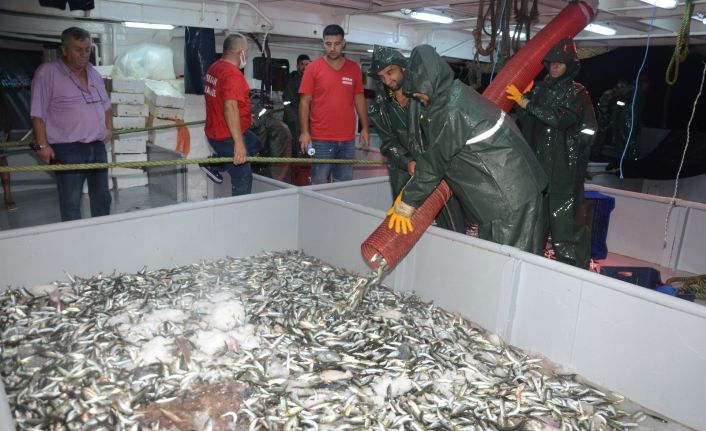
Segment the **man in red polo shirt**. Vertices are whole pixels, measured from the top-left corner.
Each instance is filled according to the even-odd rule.
[[[362,126],[360,136],[364,149],[369,147],[369,133],[366,103],[363,94],[362,77],[360,67],[354,62],[345,58],[342,53],[345,46],[343,29],[337,25],[328,25],[323,32],[325,55],[310,63],[306,68],[299,91],[300,95],[299,109],[301,133],[299,140],[302,152],[306,154],[308,145],[312,144],[315,151],[314,158],[325,159],[354,159],[355,151],[356,111]],[[312,184],[328,183],[330,175],[333,181],[344,181],[352,179],[352,164],[313,164],[311,172]]]
[[[204,94],[206,105],[206,118],[205,133],[216,157],[233,157],[233,163],[226,167],[231,179],[232,196],[247,194],[251,193],[252,179],[251,163],[246,163],[247,156],[256,154],[262,149],[262,145],[256,135],[248,129],[251,124],[251,104],[249,96],[249,86],[241,70],[246,67],[248,47],[247,39],[242,34],[234,33],[226,37],[223,44],[223,57],[210,66],[204,79]],[[201,165],[201,169],[216,183],[222,183],[223,179],[215,165]]]

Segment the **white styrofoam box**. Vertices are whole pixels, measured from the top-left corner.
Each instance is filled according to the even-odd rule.
[[[113,116],[132,117],[145,117],[149,114],[149,110],[147,104],[114,104],[112,108],[113,112]]]
[[[119,140],[127,140],[140,139],[144,139],[145,141],[149,139],[149,132],[147,131],[139,131],[141,132],[136,132],[122,133],[119,135],[114,136],[114,141]]]
[[[115,189],[124,189],[133,187],[146,186],[149,182],[147,173],[138,174],[127,176],[115,176],[112,178],[114,185]]]
[[[119,154],[115,153],[115,163],[124,162],[132,162],[147,161],[147,153],[125,154]]]
[[[131,138],[115,140],[113,142],[114,153],[119,154],[146,153],[147,136],[140,138],[141,137],[129,139]]]
[[[110,76],[112,75],[114,66],[112,65],[105,65],[101,66],[93,66],[93,67],[104,79],[104,81],[107,81]],[[105,88],[108,88],[107,84]]]
[[[149,114],[154,117],[158,118],[167,119],[175,119],[184,120],[184,108],[171,108],[167,107],[157,106],[150,104],[149,107]]]
[[[196,125],[188,127],[190,135],[190,150],[187,158],[204,158],[209,156],[212,154],[212,150],[205,135],[203,126]]]
[[[144,128],[146,123],[145,117],[113,117],[113,128],[117,129]]]
[[[144,80],[132,79],[113,78],[111,81],[111,91],[115,92],[128,93],[144,94],[145,89],[145,85]]]
[[[147,79],[145,82],[146,86],[145,95],[152,105],[165,107],[178,108],[183,108],[185,104],[185,99],[182,93],[177,90],[167,82]]]
[[[177,139],[177,128],[167,128],[169,129],[153,130],[149,131],[149,138],[151,143],[158,146],[169,149],[174,151],[176,149]],[[165,125],[172,125],[176,122],[170,120],[155,118],[150,116],[148,119],[148,125],[151,127]]]
[[[165,80],[163,81],[168,83],[178,91],[182,94],[185,94],[185,84],[184,79],[175,79],[173,80]]]
[[[206,110],[205,105],[190,105],[186,104],[184,110],[184,118],[183,118],[185,122],[200,121],[205,121],[206,117]]]
[[[145,95],[143,94],[127,93],[111,92],[110,97],[111,103],[116,104],[145,104]]]
[[[190,94],[186,94],[184,95],[185,99],[185,106],[200,106],[205,107],[205,99],[204,95]]]

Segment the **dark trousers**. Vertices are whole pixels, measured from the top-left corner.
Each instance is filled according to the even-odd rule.
[[[231,180],[231,190],[232,196],[237,196],[251,193],[252,183],[253,178],[251,164],[247,163],[235,166],[232,162],[223,166],[229,173]],[[222,140],[216,140],[208,139],[209,143],[215,152],[214,155],[218,157],[233,157],[234,153],[234,142],[232,138]],[[256,134],[248,129],[243,135],[243,139],[249,156],[253,156],[259,153],[262,149],[262,144]]]
[[[59,197],[61,220],[65,221],[81,219],[81,198],[84,181],[87,181],[91,213],[92,217],[102,216],[110,214],[110,210],[112,199],[108,184],[108,169],[97,169],[93,170],[56,171],[56,178]],[[105,144],[99,140],[89,143],[74,143],[52,144],[51,146],[55,154],[55,163],[67,164],[90,163],[107,163],[107,157]]]

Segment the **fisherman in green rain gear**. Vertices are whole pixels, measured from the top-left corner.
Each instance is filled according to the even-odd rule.
[[[406,94],[417,99],[408,109],[408,147],[427,141],[426,150],[416,161],[415,174],[397,199],[390,213],[390,225],[403,231],[413,229],[411,218],[416,208],[425,201],[442,179],[446,180],[458,199],[466,216],[478,223],[480,238],[516,247],[522,250],[537,253],[542,252],[542,193],[547,183],[546,176],[513,121],[497,106],[464,84],[454,78],[452,70],[430,45],[420,45],[413,50],[403,73],[403,88]],[[394,78],[383,73],[381,78],[388,87]]]
[[[522,93],[513,85],[507,87],[508,98],[514,101],[521,108],[517,122],[549,178],[548,197],[548,214],[549,230],[557,260],[582,268],[588,269],[590,258],[590,237],[580,208],[584,200],[584,182],[591,146],[597,126],[590,96],[582,84],[572,81],[580,69],[576,48],[571,38],[564,38],[547,53],[542,61],[549,72],[545,79],[529,92]]]
[[[367,74],[375,79],[376,97],[368,109],[368,117],[381,140],[380,153],[386,157],[388,173],[393,199],[398,196],[411,177],[415,172],[416,161],[426,149],[421,146],[425,142],[415,142],[408,147],[407,132],[407,108],[412,101],[403,92],[400,83],[395,83],[388,86],[382,83],[378,76],[391,70],[400,71],[406,67],[406,60],[400,52],[391,48],[374,45],[372,63]],[[437,226],[465,234],[468,223],[464,220],[464,216],[457,198],[452,196],[436,218]]]

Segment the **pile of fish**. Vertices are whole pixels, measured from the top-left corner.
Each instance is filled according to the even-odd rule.
[[[621,396],[591,387],[572,375],[555,372],[541,360],[511,347],[467,321],[409,293],[398,293],[361,276],[338,269],[295,251],[200,263],[177,268],[81,279],[69,276],[68,281],[30,288],[12,288],[0,293],[0,316],[2,375],[16,425],[20,430],[283,430],[316,429],[473,430],[548,429],[587,430],[635,428],[645,416],[643,412],[627,413],[620,408]],[[356,309],[349,302],[363,286],[367,291]]]

